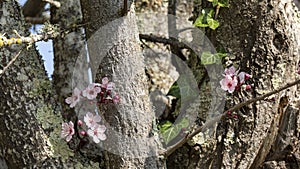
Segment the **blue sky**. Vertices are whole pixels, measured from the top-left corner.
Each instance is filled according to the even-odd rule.
[[[54,69],[53,67],[54,63],[53,62],[53,53],[52,40],[50,40],[46,42],[42,41],[36,43],[37,48],[43,58],[45,65],[46,70],[48,74],[48,77],[50,77],[50,79]],[[27,1],[25,0],[19,0],[19,2],[22,6]],[[39,29],[41,25],[36,25],[36,30],[40,30]],[[34,29],[29,30],[33,33],[37,33],[34,30]]]

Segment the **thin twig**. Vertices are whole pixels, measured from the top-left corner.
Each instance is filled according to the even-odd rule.
[[[22,48],[14,57],[3,69],[4,70],[0,70],[0,76],[2,76],[5,72],[16,60],[19,56],[23,50],[25,48]]]
[[[41,16],[43,17],[25,17],[25,21],[32,24],[44,24],[46,22],[50,21],[50,17],[46,16]]]
[[[139,34],[139,38],[142,40],[145,40],[151,42],[157,43],[161,43],[170,45],[178,47],[180,49],[186,49],[193,50],[190,47],[183,43],[177,40],[171,39],[166,38],[158,36],[152,34],[148,35],[144,34]]]
[[[288,83],[284,86],[275,90],[260,96],[256,98],[250,99],[244,102],[238,104],[224,112],[218,116],[209,121],[205,123],[205,125],[199,127],[194,131],[186,136],[186,137],[176,144],[172,146],[166,150],[159,152],[159,154],[164,156],[166,157],[168,156],[184,144],[193,137],[202,131],[206,128],[214,124],[219,121],[225,117],[226,117],[227,112],[231,112],[236,111],[244,106],[248,105],[255,102],[263,100],[268,97],[272,95],[280,92],[295,85],[300,84],[300,79],[297,80],[291,83]]]

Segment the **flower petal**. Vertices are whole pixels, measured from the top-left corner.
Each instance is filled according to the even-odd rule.
[[[104,140],[108,139],[107,138],[105,134],[103,133],[99,133],[99,134],[98,138],[103,141]]]

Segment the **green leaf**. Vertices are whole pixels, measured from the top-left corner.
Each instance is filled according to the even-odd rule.
[[[206,19],[205,20],[204,15],[200,14],[202,15],[198,16],[198,17],[193,25],[199,27],[208,27],[208,25]]]
[[[207,18],[208,19],[212,18],[213,10],[213,9],[206,8],[202,10],[200,15],[198,17],[193,25],[199,27],[207,27],[209,26],[207,22]]]
[[[226,57],[228,54],[226,53],[216,53],[215,55],[219,57],[220,58]]]
[[[218,6],[218,0],[209,0],[207,1],[212,2],[214,8],[217,4]]]
[[[181,98],[180,89],[177,82],[173,83],[173,84],[170,89],[167,95],[170,95],[176,97],[177,99]]]
[[[218,27],[219,27],[219,22],[217,20],[211,19],[207,19],[207,22],[210,28],[214,30]]]
[[[189,121],[185,118],[183,118],[180,122],[174,125],[163,132],[161,132],[161,136],[166,144],[167,144],[179,134],[180,134],[180,133],[183,128],[187,128],[189,124]]]
[[[210,52],[203,52],[201,56],[201,63],[204,65],[208,65],[218,63],[220,63],[222,58],[228,55],[226,54],[228,53],[219,53],[213,54]]]
[[[209,52],[203,52],[201,56],[201,63],[204,65],[214,64],[215,63],[214,59],[214,55]]]
[[[205,8],[204,10],[203,8],[201,15],[200,14],[193,25],[199,27],[208,27],[214,30],[219,26],[219,22],[218,21],[213,19],[214,14],[214,10],[213,9]]]
[[[158,126],[159,131],[162,133],[164,132],[172,126],[172,123],[169,121],[167,121],[161,125]]]
[[[218,0],[218,5],[221,7],[229,7],[229,0]]]
[[[183,105],[187,105],[198,96],[199,92],[197,89],[198,89],[197,83],[193,81],[194,79],[194,77],[192,73],[190,72],[191,74],[186,73],[188,72],[182,72],[178,79],[177,78],[177,82],[180,88],[180,93],[181,97],[180,97],[182,106]]]

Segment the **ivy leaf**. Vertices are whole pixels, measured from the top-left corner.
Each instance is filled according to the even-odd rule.
[[[207,19],[207,24],[208,22],[209,28],[210,28],[214,30],[218,27],[219,27],[219,22],[217,20],[211,19]]]
[[[180,122],[174,125],[163,132],[161,132],[161,136],[165,143],[167,144],[179,134],[180,134],[180,133],[183,128],[187,128],[189,124],[189,121],[185,118],[183,118]]]
[[[201,14],[198,17],[193,25],[199,27],[208,27],[214,30],[219,26],[219,22],[218,21],[213,19],[214,14],[214,10],[212,9],[206,8],[204,9],[203,9]]]
[[[228,53],[219,53],[213,54],[210,52],[203,52],[201,56],[201,63],[204,65],[208,65],[218,63],[220,63],[222,58],[228,55],[226,54]]]
[[[164,132],[172,126],[172,123],[169,121],[167,121],[161,125],[158,126],[159,131],[162,133]]]
[[[226,57],[228,54],[226,53],[216,53],[215,55],[219,57],[220,58]]]
[[[218,0],[218,5],[221,7],[229,7],[229,0]]]
[[[207,1],[212,2],[213,6],[214,7],[218,5],[218,0],[209,0]]]
[[[193,25],[199,27],[208,27],[207,19],[207,15],[204,15],[206,14],[202,12],[202,14],[198,16],[198,17]]]
[[[209,52],[203,52],[201,56],[201,63],[204,65],[214,64],[215,63],[214,56],[214,55]]]

